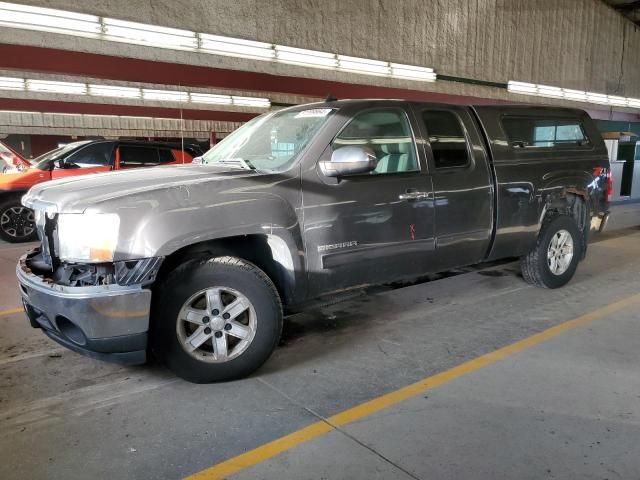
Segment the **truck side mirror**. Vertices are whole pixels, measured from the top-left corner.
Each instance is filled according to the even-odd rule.
[[[331,177],[337,177],[349,175],[367,173],[372,171],[377,167],[378,161],[374,152],[370,147],[345,146],[334,151],[331,157],[331,161],[322,161],[318,163],[324,176]]]
[[[202,164],[203,157],[201,156],[197,156],[192,159],[192,164],[196,164],[198,165]]]

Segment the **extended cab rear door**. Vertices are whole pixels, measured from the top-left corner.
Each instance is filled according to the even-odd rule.
[[[433,184],[435,200],[435,226],[436,250],[431,269],[436,270],[471,264],[481,261],[485,257],[491,242],[493,222],[493,183],[487,153],[475,121],[468,108],[460,106],[428,105],[413,106],[424,140],[423,144]]]

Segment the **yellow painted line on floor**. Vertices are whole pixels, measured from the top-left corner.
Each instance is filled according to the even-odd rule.
[[[18,307],[20,308],[16,308],[7,310],[0,310],[0,317],[5,316],[16,314],[22,312],[24,312],[24,309],[22,307]]]
[[[269,459],[297,446],[326,434],[338,427],[346,425],[371,415],[379,411],[482,368],[571,330],[640,302],[640,293],[639,293],[594,310],[588,313],[555,326],[497,350],[476,358],[438,374],[426,378],[415,383],[378,397],[308,426],[242,454],[207,468],[186,478],[188,480],[209,480],[222,479]]]

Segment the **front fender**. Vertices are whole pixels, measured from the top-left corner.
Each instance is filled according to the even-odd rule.
[[[117,210],[120,220],[119,240],[115,255],[115,261],[161,256],[168,256],[185,248],[208,241],[259,235],[264,237],[273,257],[290,288],[292,297],[303,296],[305,287],[304,248],[299,221],[296,212],[299,190],[296,183],[287,184],[235,188],[215,195],[181,187],[168,190],[161,194],[157,192],[146,194],[135,199],[129,199],[128,205],[121,205]]]

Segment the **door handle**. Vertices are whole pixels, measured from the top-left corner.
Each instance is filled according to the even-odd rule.
[[[409,190],[406,193],[400,194],[398,198],[401,200],[413,201],[414,200],[425,200],[433,198],[431,192],[425,192]]]

